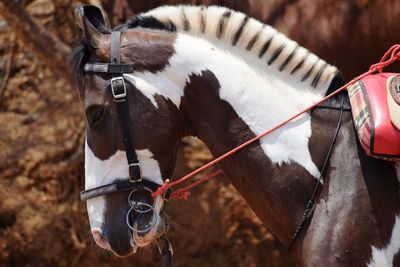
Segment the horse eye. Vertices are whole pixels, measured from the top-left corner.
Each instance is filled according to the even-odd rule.
[[[92,126],[98,127],[102,125],[101,124],[105,111],[105,106],[101,105],[92,105],[85,109],[86,116],[89,123]]]

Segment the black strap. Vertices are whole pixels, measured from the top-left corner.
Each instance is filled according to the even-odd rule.
[[[88,73],[107,73],[114,74],[133,73],[134,71],[134,64],[125,64],[119,63],[121,64],[112,63],[114,64],[104,63],[86,63],[84,66],[84,71]]]
[[[131,135],[130,122],[129,111],[129,107],[127,99],[127,92],[124,78],[120,75],[113,75],[114,77],[111,81],[111,88],[117,108],[117,112],[119,119],[123,135],[124,143],[125,150],[129,168],[129,177],[131,182],[140,182],[142,179],[141,175],[141,171],[137,155],[134,149],[134,141],[132,133]],[[111,59],[112,63],[111,66],[115,64],[119,65],[121,63],[120,50],[120,40],[121,32],[111,32]]]
[[[108,67],[107,72],[112,74],[116,74],[131,73],[134,71],[134,64],[109,64]]]

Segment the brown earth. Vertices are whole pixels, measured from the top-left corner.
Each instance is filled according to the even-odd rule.
[[[0,266],[133,266],[161,266],[155,248],[139,251],[137,255],[126,259],[118,259],[102,251],[95,246],[90,235],[85,205],[79,201],[79,192],[83,187],[83,139],[84,127],[80,103],[67,78],[57,76],[37,59],[24,43],[16,39],[15,34],[4,21],[0,20],[0,114]],[[352,77],[377,60],[390,45],[399,41],[399,31],[400,1],[322,1],[290,1],[276,0],[267,5],[262,1],[203,1],[234,7],[272,24],[302,44],[343,69],[347,77]],[[220,177],[194,190],[189,201],[172,201],[167,208],[167,212],[174,223],[170,235],[175,251],[175,266],[293,266],[284,249],[252,213],[240,196],[224,177]],[[38,21],[68,45],[72,45],[74,33],[72,5],[77,1],[65,0],[30,0],[27,9]],[[181,147],[175,177],[180,176],[210,160],[210,156],[204,146],[197,140],[190,139]],[[160,1],[138,1],[125,5],[134,13],[156,6]],[[116,4],[124,1],[116,0],[105,3],[106,10],[111,13]],[[185,1],[196,3],[201,1]]]

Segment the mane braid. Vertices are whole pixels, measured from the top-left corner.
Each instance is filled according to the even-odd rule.
[[[243,29],[247,23],[250,18],[249,16],[245,16],[245,18],[244,18],[242,23],[237,31],[234,36],[232,40],[232,44],[234,47],[237,43],[243,31]]]
[[[287,66],[292,59],[295,54],[298,47],[296,46],[293,50],[292,52],[285,60],[279,68],[279,72],[280,71],[282,72]],[[326,63],[325,66],[327,65]]]
[[[297,65],[292,69],[291,74],[293,74],[297,72],[300,68],[302,68],[303,65],[305,61],[308,56],[308,52],[307,52]]]
[[[217,38],[220,39],[223,33],[225,26],[226,22],[229,18],[231,15],[231,11],[227,10],[222,15],[219,21],[217,33]]]
[[[313,87],[316,87],[317,83],[318,85],[319,79],[320,79],[323,72],[326,68],[328,65],[325,63],[322,68],[321,67],[313,80],[311,84],[312,84]]]
[[[201,27],[200,25],[201,29],[200,27],[201,34],[202,32],[204,35],[206,22],[205,19],[204,14],[205,6],[201,6],[200,9],[200,23]]]
[[[272,41],[273,37],[273,36],[265,42],[260,51],[258,57],[261,58],[262,58],[264,54],[265,54],[269,47]]]
[[[316,62],[315,62],[308,71],[301,79],[301,81],[304,81],[309,78],[311,74],[314,69],[316,64],[318,63]]]
[[[279,56],[285,47],[284,43],[283,45],[282,45],[277,49],[274,51],[271,57],[268,61],[268,65],[271,65]]]
[[[249,42],[246,48],[246,50],[251,51],[254,45],[258,39],[260,34],[263,29],[264,29],[265,25],[263,25],[263,28],[255,34]]]
[[[182,5],[178,6],[163,6],[152,10],[129,19],[127,23],[116,28],[124,30],[131,28],[141,27],[162,30],[173,32],[182,32],[206,39],[212,42],[216,42],[219,40],[232,46],[240,48],[245,52],[259,59],[262,63],[290,76],[293,76],[299,83],[303,83],[314,88],[328,88],[330,83],[338,72],[337,68],[327,63],[309,51],[270,26],[262,23],[242,13],[224,7],[212,6],[207,7],[203,6],[195,6]]]
[[[185,14],[185,11],[183,7],[182,8],[181,10],[182,14],[184,27],[184,31],[189,31],[190,29],[190,24]]]

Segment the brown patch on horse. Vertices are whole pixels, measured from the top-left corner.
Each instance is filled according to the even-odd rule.
[[[372,257],[371,246],[382,248],[389,244],[396,216],[399,212],[399,187],[393,163],[367,157],[357,142],[352,123],[351,113],[346,112],[343,116],[341,128],[328,167],[328,171],[325,176],[323,188],[313,216],[311,220],[304,229],[304,239],[299,241],[295,253],[297,258],[301,258],[305,265],[348,266],[358,266],[362,263],[366,264]],[[315,109],[312,113],[312,134],[309,141],[309,147],[313,160],[320,169],[325,159],[329,144],[333,137],[339,116],[339,111],[323,109]],[[340,106],[340,97],[330,99],[327,105]],[[312,253],[318,248],[318,254]]]
[[[133,63],[135,67],[135,71],[149,71],[154,73],[163,70],[168,65],[170,57],[175,53],[174,44],[176,38],[176,34],[170,32],[140,28],[141,29],[133,29],[121,33],[121,59],[122,63]],[[96,55],[100,62],[110,62],[110,34],[103,34],[98,40],[96,46]]]
[[[296,163],[273,164],[261,148],[261,144],[257,141],[224,160],[219,164],[237,190],[241,193],[257,215],[267,226],[285,245],[289,242],[297,223],[301,219],[303,208],[311,195],[312,186],[315,180],[303,167]],[[197,131],[192,134],[197,135],[207,146],[214,156],[218,156],[256,136],[248,126],[238,115],[229,103],[219,97],[220,83],[214,74],[207,70],[198,75],[193,75],[189,77],[190,82],[185,86],[185,93],[181,103],[181,109],[187,122]],[[303,192],[296,195],[295,192]]]
[[[376,226],[376,222],[372,216],[371,206],[358,159],[357,148],[354,142],[355,137],[350,113],[344,113],[342,121],[342,126],[335,144],[324,180],[324,184],[312,216],[304,228],[300,239],[295,244],[293,255],[306,266],[365,266],[359,264],[368,262],[371,256],[371,250],[370,245],[380,241]],[[326,152],[323,148],[329,146],[336,128],[339,112],[334,110],[315,110],[312,117],[312,134],[309,144],[313,159],[321,169],[321,162],[326,158]],[[326,123],[320,121],[325,117]]]
[[[400,188],[393,162],[382,160],[367,156],[365,152],[360,145],[359,140],[354,134],[354,130],[350,114],[347,114],[348,130],[353,136],[350,140],[357,151],[357,155],[359,159],[359,166],[350,166],[346,173],[351,173],[352,168],[359,167],[362,175],[359,178],[360,189],[365,190],[364,202],[360,201],[359,205],[364,207],[372,213],[369,216],[375,225],[370,225],[369,233],[373,231],[372,227],[375,227],[380,239],[373,244],[378,249],[385,247],[389,244],[395,222],[396,215],[400,213],[400,209],[399,205],[400,201]],[[342,153],[341,161],[345,157],[347,153]],[[347,177],[347,179],[355,179],[355,177]],[[361,211],[356,210],[356,214]]]
[[[160,165],[162,177],[169,177],[173,170],[177,146],[182,136],[182,120],[177,108],[170,100],[158,95],[154,96],[158,106],[157,108],[152,104],[151,100],[145,96],[134,86],[130,82],[126,82],[129,107],[130,122],[134,143],[135,149],[146,149],[150,150]],[[89,94],[85,98],[86,105],[87,141],[90,148],[96,157],[102,160],[108,159],[111,156],[118,150],[124,151],[123,136],[118,116],[116,110],[116,105],[111,94],[109,86],[103,88],[89,88]],[[89,113],[97,111],[90,110],[91,107],[98,105],[99,101],[104,108],[100,124],[95,126],[88,120],[92,116],[96,116]],[[93,82],[96,80],[101,82],[103,80],[96,76],[92,76],[89,81]]]
[[[311,118],[311,127],[312,131],[309,140],[308,146],[313,162],[315,163],[319,170],[321,170],[328,153],[329,148],[330,144],[334,137],[340,113],[340,110],[335,110],[321,107],[321,108],[318,107],[311,110],[310,114]],[[327,100],[321,105],[323,106],[341,107],[341,96],[340,94]],[[343,97],[347,97],[347,93],[343,92]],[[349,112],[345,111],[344,116]],[[347,104],[346,100],[344,104],[346,106]]]

